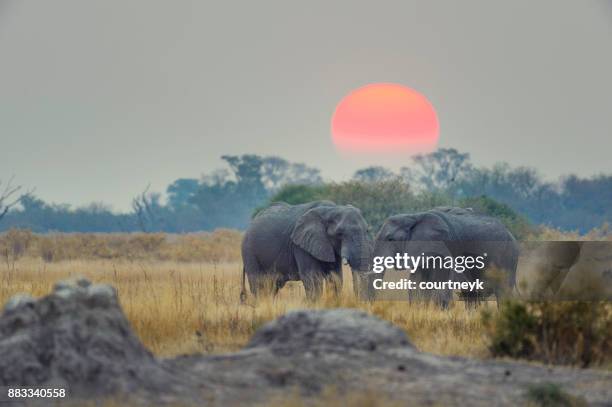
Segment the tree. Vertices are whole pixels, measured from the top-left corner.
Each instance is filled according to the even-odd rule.
[[[19,185],[16,186],[12,184],[14,177],[11,177],[3,188],[0,193],[0,220],[8,213],[10,209],[16,205],[21,201],[22,195],[15,196],[22,187]],[[2,182],[0,179],[0,187],[2,186]]]
[[[366,168],[360,169],[355,172],[352,178],[357,181],[366,182],[372,182],[387,181],[392,179],[396,176],[391,171],[384,167],[380,166],[371,166]]]
[[[190,204],[190,200],[197,191],[199,185],[197,179],[186,178],[182,178],[176,180],[167,187],[166,191],[168,198],[168,204],[173,210],[177,210]]]
[[[339,204],[350,204],[359,208],[375,233],[387,217],[395,214],[412,212],[429,209],[433,207],[449,204],[449,199],[442,193],[423,191],[417,194],[413,193],[408,184],[397,177],[390,180],[375,182],[368,182],[352,180],[347,182],[326,184],[318,186],[290,185],[285,186],[269,200],[269,204],[273,202],[284,202],[295,205],[316,200],[329,200]]]
[[[509,206],[484,195],[460,199],[459,206],[473,209],[475,212],[494,217],[498,219],[510,230],[514,237],[520,240],[526,238],[534,231],[532,226],[524,216],[520,214]]]
[[[160,203],[161,194],[149,192],[150,185],[145,188],[145,190],[133,199],[132,204],[133,212],[137,220],[141,231],[145,232],[160,231],[165,229],[163,212],[165,208]]]
[[[421,155],[417,155],[413,157],[414,166],[401,168],[400,173],[404,179],[430,191],[436,190],[441,191],[446,191],[453,195],[456,183],[460,177],[466,176],[472,169],[469,153],[460,153],[455,149],[451,148],[449,149],[443,148],[429,154]]]

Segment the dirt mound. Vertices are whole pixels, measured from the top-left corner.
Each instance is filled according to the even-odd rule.
[[[114,288],[104,285],[92,285],[84,279],[70,284],[59,283],[51,294],[38,300],[25,296],[17,296],[10,300],[0,316],[0,386],[50,386],[68,388],[69,400],[130,396],[130,404],[153,405],[167,404],[228,406],[261,403],[294,396],[314,397],[331,388],[342,396],[366,392],[390,400],[412,405],[440,405],[505,406],[524,405],[527,390],[533,385],[554,383],[569,394],[583,399],[593,405],[608,405],[612,397],[612,373],[589,370],[553,368],[521,363],[441,357],[423,353],[415,349],[401,330],[386,322],[358,311],[347,309],[301,311],[292,312],[266,325],[256,333],[245,349],[235,353],[211,356],[195,355],[166,360],[157,359],[138,341],[121,309]]]
[[[296,311],[290,312],[276,320],[267,324],[257,331],[246,348],[267,347],[278,353],[290,354],[293,352],[324,351],[348,352],[353,350],[372,351],[380,349],[412,346],[404,332],[396,326],[360,311],[349,309],[333,309],[316,311]]]
[[[94,285],[83,279],[70,283],[58,283],[51,294],[39,300],[23,295],[13,297],[6,305],[0,317],[0,386],[51,386],[67,389],[71,397],[81,397],[129,394],[136,392],[156,393],[176,382],[174,374],[161,364],[140,342],[132,330],[118,303],[116,292],[110,285]]]

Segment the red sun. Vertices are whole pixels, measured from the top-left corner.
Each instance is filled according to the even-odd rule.
[[[439,125],[436,113],[430,102],[422,95],[414,90],[398,84],[386,83],[376,83],[364,86],[352,92],[342,99],[337,106],[332,119],[331,128],[333,142],[340,151],[360,153],[376,152],[381,153],[405,153],[414,154],[432,151],[436,147],[439,136]]]

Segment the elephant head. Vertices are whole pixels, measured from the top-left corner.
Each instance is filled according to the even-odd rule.
[[[452,232],[447,222],[435,213],[430,212],[396,215],[387,219],[377,235],[373,256],[394,256],[399,253],[407,253],[414,256],[418,256],[422,254],[445,256],[451,255],[446,243],[452,239]],[[417,270],[418,274],[413,277],[432,281],[444,281],[450,277],[447,270]],[[439,291],[434,294],[437,302],[446,305],[450,299],[452,293]],[[368,292],[369,297],[373,297],[373,292]]]
[[[428,212],[406,215],[396,215],[388,218],[383,225],[376,238],[375,255],[384,256],[392,256],[400,250],[405,250],[407,242],[411,242],[410,251],[419,254],[422,252],[429,252],[442,249],[436,242],[443,242],[451,240],[452,234],[448,224],[439,216],[434,213]]]
[[[372,249],[372,240],[368,231],[368,226],[359,209],[349,205],[330,205],[312,208],[302,215],[297,221],[291,236],[292,242],[322,262],[337,263],[341,262],[350,265],[354,276],[367,271]]]

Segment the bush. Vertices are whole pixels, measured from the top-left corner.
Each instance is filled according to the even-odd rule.
[[[592,302],[578,301],[522,303],[511,301],[502,304],[496,316],[487,310],[483,311],[483,323],[488,334],[490,351],[493,356],[505,356],[541,361],[552,364],[575,365],[583,367],[608,363],[612,360],[612,304],[605,302]]]
[[[327,187],[322,185],[297,185],[287,185],[282,188],[275,194],[271,200],[271,202],[285,202],[289,204],[294,205],[323,199],[326,194]]]
[[[333,183],[315,186],[309,185],[288,185],[284,187],[270,199],[269,204],[275,202],[284,202],[294,205],[319,200],[329,200],[339,204],[350,204],[359,208],[369,225],[376,231],[381,227],[385,219],[395,214],[424,211],[440,206],[452,206],[471,207],[477,212],[497,218],[504,223],[517,239],[522,239],[536,231],[525,218],[507,205],[485,196],[466,198],[456,202],[448,195],[443,192],[420,191],[415,193],[407,182],[398,177],[374,182],[354,180],[340,183]],[[256,208],[254,215],[266,207]]]
[[[437,206],[445,206],[451,203],[450,198],[444,194],[433,192],[422,192],[415,194],[407,183],[398,178],[384,181],[372,182],[352,181],[335,184],[329,184],[325,198],[340,204],[350,204],[359,208],[368,223],[374,231],[378,231],[388,217],[396,214],[422,211],[431,209]]]
[[[473,208],[476,212],[488,215],[498,219],[509,229],[516,239],[522,240],[534,232],[534,228],[525,217],[521,215],[509,206],[484,195],[480,196],[461,199],[458,206]]]
[[[594,228],[582,236],[578,231],[561,231],[561,230],[545,226],[540,226],[536,229],[534,229],[532,234],[527,237],[527,240],[544,241],[612,241],[612,233],[610,230],[610,226],[607,222],[598,227]]]
[[[375,182],[355,181],[356,180],[339,183],[332,183],[321,186],[289,185],[282,188],[277,194],[273,196],[270,202],[285,202],[293,205],[318,200],[329,200],[342,205],[350,204],[360,209],[364,217],[373,230],[377,231],[387,217],[397,214],[427,210],[437,206],[449,205],[451,202],[449,197],[440,193],[421,192],[417,194],[413,193],[409,185],[404,181],[400,178]]]
[[[545,407],[578,407],[587,406],[586,400],[571,395],[563,391],[557,384],[551,383],[542,383],[529,386],[526,392],[525,396],[530,406]]]

